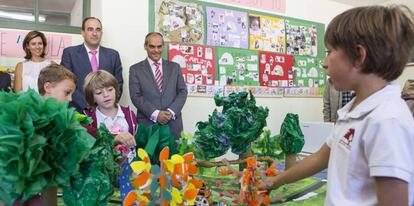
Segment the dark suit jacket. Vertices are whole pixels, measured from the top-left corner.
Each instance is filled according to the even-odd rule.
[[[10,91],[11,83],[11,78],[9,74],[4,72],[0,72],[0,91],[6,91],[6,92]]]
[[[163,78],[163,90],[161,94],[155,82],[154,75],[147,59],[131,66],[129,73],[129,88],[131,101],[137,109],[137,114],[138,122],[142,123],[146,126],[154,124],[150,119],[152,113],[156,110],[165,110],[168,108],[174,111],[176,119],[172,120],[168,123],[171,132],[177,140],[178,139],[183,128],[181,111],[185,103],[187,96],[187,88],[183,78],[180,66],[176,63],[163,60],[162,64]]]
[[[78,80],[77,84],[76,89],[73,95],[72,102],[70,102],[70,105],[76,108],[80,113],[85,109],[87,104],[83,92],[83,86],[86,75],[93,71],[90,63],[89,56],[83,43],[80,45],[64,48],[62,56],[61,64],[67,68],[75,74]],[[120,92],[121,97],[123,87],[122,66],[119,54],[116,50],[100,46],[99,51],[99,70],[105,70],[112,74],[118,80]]]

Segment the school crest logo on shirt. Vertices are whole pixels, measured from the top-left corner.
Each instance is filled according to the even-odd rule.
[[[352,147],[351,146],[352,141],[353,141],[355,130],[354,128],[350,128],[340,140],[339,143],[346,147],[347,149],[351,150]]]

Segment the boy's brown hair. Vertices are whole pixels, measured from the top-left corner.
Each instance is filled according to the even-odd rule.
[[[379,6],[357,7],[344,12],[333,19],[328,26],[325,36],[325,45],[328,45],[335,49],[342,49],[345,53],[353,62],[353,64],[360,67],[362,73],[366,74],[373,73],[388,81],[394,80],[400,76],[414,49],[414,14],[410,9],[402,5],[393,5],[391,6]],[[364,62],[360,62],[360,52],[357,46],[359,45],[366,49],[366,57]]]
[[[97,70],[99,71],[89,73],[85,78],[83,88],[83,90],[87,104],[92,107],[95,107],[94,92],[95,89],[101,89],[107,87],[114,87],[116,97],[115,104],[117,104],[119,100],[119,91],[118,82],[117,80],[113,75],[108,72],[104,70]]]
[[[46,92],[44,88],[45,83],[49,82],[50,83],[55,84],[63,81],[67,79],[73,81],[76,86],[77,80],[75,74],[74,74],[69,70],[63,66],[55,63],[52,63],[41,70],[39,75],[38,82],[38,89],[39,93],[43,96]]]

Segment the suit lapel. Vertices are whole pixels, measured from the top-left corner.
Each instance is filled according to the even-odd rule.
[[[148,59],[146,59],[145,64],[146,66],[144,67],[144,71],[146,74],[151,80],[155,90],[159,92],[159,90],[157,85],[155,79],[154,73],[153,73],[151,65],[149,63]],[[164,69],[163,70],[164,72]]]
[[[102,70],[103,69],[108,71],[110,69],[107,65],[107,58],[108,60],[105,48],[103,48],[102,45],[99,49],[99,61],[98,66],[99,70]]]
[[[83,44],[81,45],[79,45],[78,54],[78,60],[80,61],[80,65],[85,65],[89,70],[87,72],[88,74],[91,70],[92,72],[91,62],[90,64],[89,56],[86,50],[86,49]]]
[[[169,81],[171,76],[172,70],[170,67],[169,62],[165,60],[163,60],[163,64],[162,68],[163,74],[163,86],[162,84],[163,92],[168,84],[168,80]]]

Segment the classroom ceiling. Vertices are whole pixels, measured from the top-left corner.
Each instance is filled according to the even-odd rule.
[[[50,11],[67,13],[71,13],[72,10],[77,0],[40,0],[39,2],[39,6],[41,10],[46,11]],[[29,10],[34,9],[34,1],[32,0],[0,0],[0,6],[4,8],[4,7],[12,9],[15,8],[25,9]]]

